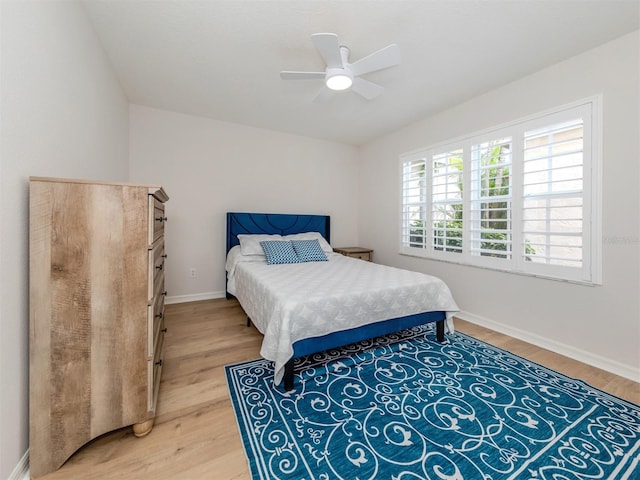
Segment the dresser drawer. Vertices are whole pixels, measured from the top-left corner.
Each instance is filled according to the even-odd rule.
[[[149,237],[148,244],[152,245],[160,238],[164,235],[164,225],[167,219],[165,215],[165,205],[154,197],[150,195],[149,197]]]
[[[153,358],[154,366],[154,370],[153,385],[155,386],[159,377],[159,371],[162,366],[165,332],[163,331],[165,322],[161,321],[162,328],[159,333],[157,347]]]
[[[163,288],[164,282],[164,265],[166,257],[164,249],[164,239],[161,239],[149,252],[149,257],[148,264],[149,268],[148,273],[148,304],[152,303],[156,291]]]
[[[164,322],[162,319],[161,323],[161,327],[159,334],[157,347],[153,358],[149,360],[148,365],[148,408],[149,412],[155,413],[156,406],[163,363],[163,359],[164,339],[165,337],[163,329]]]
[[[155,414],[156,406],[158,399],[158,391],[160,387],[160,377],[162,373],[162,365],[164,357],[164,319],[162,319],[160,323],[160,331],[157,339],[157,343],[153,358],[149,362],[149,403],[148,405],[149,411]]]
[[[148,306],[148,356],[153,357],[157,348],[160,331],[163,327],[164,319],[164,295],[160,294],[154,297],[153,304]]]
[[[365,252],[367,253],[353,253],[349,254],[350,257],[367,261],[371,261],[371,253],[369,252]]]

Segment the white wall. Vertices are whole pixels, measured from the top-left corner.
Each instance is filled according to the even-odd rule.
[[[132,105],[130,109],[130,180],[138,182],[161,183],[171,198],[166,207],[169,220],[166,226],[167,258],[166,284],[170,301],[225,296],[225,212],[230,211],[331,214],[332,245],[352,245],[357,243],[358,162],[356,149],[345,145],[224,122]],[[197,278],[191,278],[188,271],[192,267],[197,269]]]
[[[126,180],[128,173],[128,105],[121,88],[80,4],[73,2],[15,2],[1,1],[0,6],[0,194],[1,201],[0,266],[1,275],[0,301],[0,478],[7,479],[28,448],[28,176],[74,177],[107,180]]]
[[[362,173],[359,203],[359,235],[362,243],[375,249],[376,261],[441,276],[449,284],[461,309],[472,314],[474,320],[640,380],[640,278],[639,151],[639,33],[635,32],[397,131],[361,148]],[[604,126],[603,239],[603,286],[592,287],[563,283],[398,255],[399,190],[398,181],[398,157],[402,153],[494,126],[599,93],[603,94]]]

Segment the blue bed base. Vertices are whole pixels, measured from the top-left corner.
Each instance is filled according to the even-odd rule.
[[[433,311],[377,322],[356,328],[331,333],[323,336],[300,340],[293,344],[294,354],[285,367],[284,386],[286,390],[293,390],[294,368],[294,359],[315,353],[344,346],[361,341],[385,335],[428,323],[436,322],[437,332],[437,341],[444,342],[444,324],[446,317],[446,313],[442,311]],[[226,252],[239,243],[237,234],[278,234],[285,235],[308,232],[319,232],[330,243],[330,217],[325,215],[286,214],[227,212]],[[227,291],[227,298],[233,297]]]

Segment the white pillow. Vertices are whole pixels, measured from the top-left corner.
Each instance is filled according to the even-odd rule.
[[[265,234],[257,234],[253,235],[249,234],[238,234],[237,237],[240,243],[242,255],[258,255],[265,256],[264,251],[260,243],[262,241],[273,241],[282,240],[282,236],[278,234],[271,235]]]
[[[287,235],[283,238],[286,240],[318,240],[319,243],[323,251],[327,253],[332,253],[333,249],[322,235],[318,232],[306,232],[302,233]]]

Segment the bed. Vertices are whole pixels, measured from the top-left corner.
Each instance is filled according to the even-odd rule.
[[[440,342],[444,341],[445,328],[453,332],[453,315],[458,309],[446,284],[436,277],[359,260],[333,253],[330,244],[330,217],[323,215],[308,215],[229,212],[227,216],[226,247],[227,298],[236,297],[247,315],[249,326],[252,322],[264,336],[261,353],[264,358],[274,361],[274,382],[277,386],[284,380],[284,390],[292,390],[294,385],[294,359],[436,321],[436,339]],[[277,245],[290,240],[316,238],[326,256],[326,261],[311,261],[268,265],[258,241],[275,239]]]

